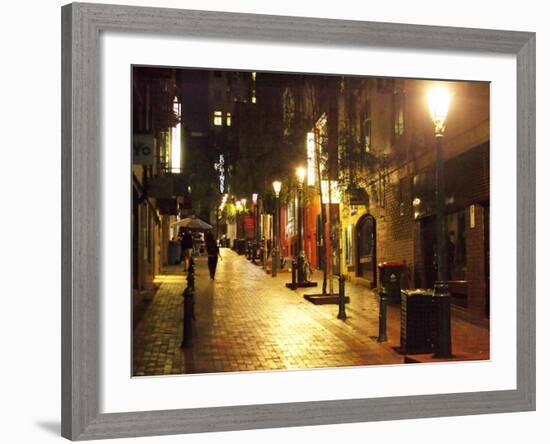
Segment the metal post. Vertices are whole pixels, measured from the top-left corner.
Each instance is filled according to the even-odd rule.
[[[291,287],[292,289],[296,289],[297,287],[297,268],[298,264],[296,258],[294,258],[292,262],[292,280]]]
[[[447,254],[446,247],[445,224],[445,191],[444,170],[442,148],[442,144],[443,134],[436,134],[436,247],[437,279],[439,282],[443,282],[447,280]]]
[[[256,201],[255,206],[255,211],[254,232],[254,237],[252,255],[252,263],[256,265],[257,253],[258,242],[259,224],[259,203],[260,202]],[[259,197],[256,198],[259,199]]]
[[[297,279],[300,283],[305,281],[304,270],[304,262],[303,239],[303,185],[300,185],[299,189],[298,198],[298,219],[297,248]]]
[[[273,240],[274,246],[273,244],[272,265],[272,276],[276,278],[280,262],[279,232],[280,203],[278,194],[276,196],[276,206],[275,217],[273,223]]]
[[[387,337],[387,289],[382,285],[379,294],[380,299],[379,316],[379,335],[377,341],[380,342],[385,342],[388,340]]]
[[[443,358],[448,358],[452,356],[451,333],[450,295],[448,290],[447,279],[448,274],[447,269],[447,257],[445,209],[445,192],[444,169],[442,148],[443,134],[440,132],[436,134],[436,239],[437,281],[434,288],[434,296],[433,301],[435,305],[436,320],[437,324],[436,328],[437,336],[435,339],[436,347],[434,357]]]
[[[187,286],[183,293],[184,298],[183,305],[183,339],[181,345],[182,348],[191,347],[193,342],[193,329],[192,322],[195,318],[194,313],[194,292],[195,288],[194,283],[194,261],[191,256],[188,270],[187,281]]]
[[[339,300],[338,298],[339,306],[339,310],[337,318],[343,320],[345,320],[347,317],[345,309],[345,278],[343,274],[341,273],[338,279],[339,279]]]

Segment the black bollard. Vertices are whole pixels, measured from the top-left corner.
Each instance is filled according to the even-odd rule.
[[[434,313],[436,317],[436,334],[434,339],[435,345],[434,356],[436,358],[448,358],[452,357],[451,326],[451,315],[450,302],[451,296],[448,289],[448,285],[443,282],[436,282],[434,290],[434,295],[433,299],[434,307]]]
[[[187,284],[193,291],[194,289],[194,274],[195,266],[193,257],[191,256],[189,263],[187,278]]]
[[[192,321],[194,317],[193,313],[194,309],[194,291],[189,287],[187,287],[184,292],[184,296],[183,323],[183,339],[181,345],[182,348],[187,348],[192,346],[193,338],[192,325]]]
[[[380,342],[385,342],[388,340],[387,337],[387,301],[388,297],[386,287],[381,287],[379,294],[380,298],[379,319],[379,335],[377,341]]]
[[[194,261],[191,256],[189,264],[187,278],[187,286],[183,293],[184,300],[183,301],[183,339],[181,344],[181,348],[192,347],[193,336],[192,325],[195,318],[194,313]]]
[[[343,320],[345,320],[347,317],[345,309],[345,278],[343,274],[340,274],[339,279],[339,297],[338,301],[339,305],[339,310],[337,318]]]
[[[296,260],[297,259],[293,259],[292,264],[292,282],[291,287],[292,289],[296,289],[297,288],[296,284],[297,282],[297,272],[298,264]]]

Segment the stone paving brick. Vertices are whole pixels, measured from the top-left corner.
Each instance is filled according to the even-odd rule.
[[[405,358],[394,349],[399,343],[399,308],[390,306],[388,312],[388,343],[378,343],[378,299],[373,292],[362,286],[348,284],[345,292],[352,298],[346,309],[349,319],[342,321],[337,319],[338,307],[334,305],[314,305],[303,299],[303,294],[311,293],[312,289],[289,290],[284,285],[291,277],[283,272],[274,279],[262,269],[230,250],[222,249],[223,260],[219,262],[215,281],[209,279],[205,256],[196,259],[195,321],[193,328],[193,346],[183,351],[180,347],[183,333],[182,322],[183,299],[182,292],[186,283],[181,267],[166,267],[164,274],[157,277],[156,283],[160,286],[148,308],[134,329],[133,346],[133,375],[138,376],[169,374],[296,369],[403,363]],[[458,320],[453,320],[453,346],[469,352],[489,352],[489,329]],[[321,280],[321,272],[316,272],[312,278]]]

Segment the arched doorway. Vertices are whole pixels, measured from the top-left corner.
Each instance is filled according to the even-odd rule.
[[[376,286],[376,220],[372,215],[366,214],[359,219],[356,226],[356,236],[357,254],[356,256],[357,276],[365,279],[370,282],[372,287]]]

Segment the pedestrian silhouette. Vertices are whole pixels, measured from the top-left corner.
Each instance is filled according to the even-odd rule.
[[[212,280],[215,279],[216,268],[217,268],[218,257],[221,259],[220,251],[217,242],[212,233],[209,231],[205,233],[205,246],[207,251],[208,257],[208,266],[210,274],[210,277]]]

